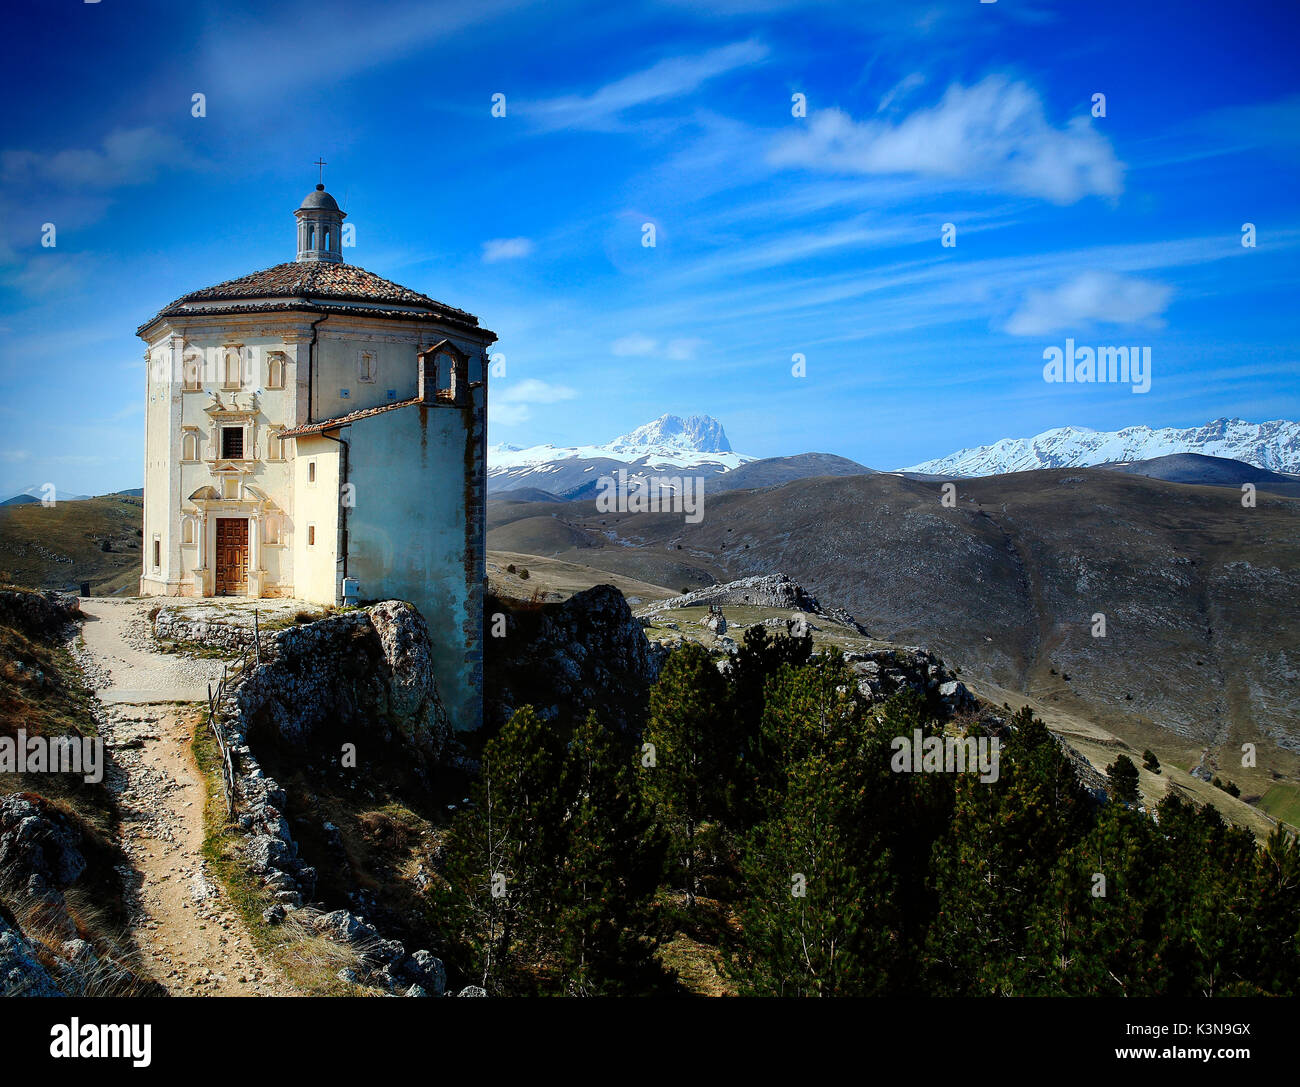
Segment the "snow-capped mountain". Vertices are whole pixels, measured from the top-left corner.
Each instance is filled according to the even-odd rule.
[[[642,450],[677,450],[693,452],[731,453],[732,449],[721,424],[710,416],[693,415],[684,420],[677,416],[666,414],[609,443],[607,448],[614,452],[624,452],[642,456]]]
[[[704,476],[726,472],[756,458],[734,452],[720,423],[709,416],[693,415],[686,418],[667,414],[605,444],[563,447],[547,444],[524,448],[507,444],[489,445],[487,450],[489,490],[493,493],[527,487],[540,489],[556,494],[567,494],[622,466],[639,474],[686,471]]]
[[[1051,429],[1030,438],[1003,439],[990,445],[961,450],[945,457],[928,461],[897,471],[971,477],[1050,468],[1094,466],[1109,463],[1145,460],[1178,453],[1192,453],[1235,460],[1273,471],[1300,473],[1300,422],[1281,420],[1258,423],[1222,418],[1200,427],[1153,429],[1142,424],[1108,432],[1069,426]]]

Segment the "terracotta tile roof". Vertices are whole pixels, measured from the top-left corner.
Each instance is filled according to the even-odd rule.
[[[286,438],[318,434],[326,430],[330,430],[395,409],[420,403],[419,397],[391,402],[369,408],[357,410],[347,414],[329,419],[314,422],[280,432],[279,437]]]
[[[419,320],[437,320],[478,329],[476,316],[384,279],[358,266],[325,262],[288,262],[186,294],[168,305],[136,331],[141,332],[160,318],[185,315],[304,310],[380,316]],[[386,302],[390,308],[375,307]]]

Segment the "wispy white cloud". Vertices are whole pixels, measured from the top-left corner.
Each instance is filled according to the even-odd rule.
[[[7,186],[51,185],[74,189],[105,189],[151,181],[165,165],[188,164],[192,156],[177,139],[151,126],[129,129],[115,129],[105,136],[99,147],[71,148],[48,152],[9,148],[0,154],[0,175]]]
[[[657,340],[639,333],[634,333],[615,340],[611,346],[611,350],[614,355],[622,357],[635,356],[646,356],[651,354],[656,350]]]
[[[476,0],[472,5],[454,0],[417,0],[371,5],[360,19],[353,0],[299,0],[240,14],[223,8],[205,37],[205,82],[218,93],[213,97],[244,101],[266,97],[268,91],[307,84],[319,87],[324,75],[332,85],[358,72],[389,65],[502,16],[513,14],[532,6],[528,0]],[[437,66],[437,53],[430,53],[429,65]],[[327,28],[331,31],[318,33],[309,28]]]
[[[920,174],[957,187],[987,188],[1044,198],[1059,204],[1071,204],[1089,195],[1116,196],[1122,191],[1124,170],[1107,139],[1093,127],[1089,117],[1076,117],[1061,127],[1052,126],[1037,91],[1025,84],[993,75],[972,86],[951,85],[938,105],[915,111],[895,124],[884,120],[856,121],[838,108],[810,113],[806,127],[778,138],[768,155],[775,165],[854,174]]]
[[[761,63],[769,54],[768,47],[755,39],[725,45],[699,54],[666,58],[645,69],[609,83],[588,95],[568,95],[523,104],[521,112],[546,128],[614,129],[622,126],[622,114],[637,107],[678,98],[693,92],[705,83],[722,75]]]
[[[9,261],[0,260],[0,284],[16,288],[30,298],[48,300],[60,298],[85,281],[93,272],[97,262],[84,254],[71,254],[56,248],[34,250],[30,255],[13,255]]]
[[[513,425],[524,422],[532,417],[531,408],[537,405],[552,404],[573,399],[578,395],[576,389],[531,378],[493,388],[489,401],[489,411],[492,422],[505,425]]]
[[[666,344],[665,353],[669,358],[678,361],[687,361],[695,358],[698,350],[704,344],[703,340],[696,338],[680,338],[671,340]]]
[[[1123,326],[1144,325],[1157,328],[1163,325],[1161,317],[1173,294],[1172,287],[1152,281],[1105,272],[1087,271],[1051,289],[1033,289],[1027,292],[1023,302],[1007,322],[1006,331],[1012,335],[1029,336],[1074,329],[1098,323]]]
[[[526,237],[517,237],[513,238],[493,239],[483,243],[483,261],[488,264],[506,260],[519,259],[531,255],[535,248],[534,242]]]
[[[926,78],[921,72],[913,72],[893,86],[882,98],[877,108],[877,112],[884,112],[897,100],[905,97],[912,91],[925,84]]]
[[[653,355],[662,355],[674,361],[688,361],[694,359],[700,347],[704,346],[704,341],[698,338],[686,337],[673,338],[662,344],[659,340],[639,333],[635,333],[615,340],[611,346],[611,350],[614,355],[622,357],[643,357]]]

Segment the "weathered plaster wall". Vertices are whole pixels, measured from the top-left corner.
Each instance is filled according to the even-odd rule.
[[[466,447],[476,414],[471,407],[408,406],[358,422],[344,432],[350,442],[348,481],[355,485],[355,507],[348,511],[349,547],[348,573],[358,579],[361,598],[396,598],[412,602],[426,618],[435,650],[435,675],[455,729],[477,728],[481,720],[481,562],[467,555],[467,526],[477,521],[481,535],[481,512],[475,515],[465,477]]]

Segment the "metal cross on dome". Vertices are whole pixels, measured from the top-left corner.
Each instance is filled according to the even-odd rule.
[[[320,168],[320,175],[319,179],[321,184],[323,185],[323,166],[328,164],[323,158],[316,160],[315,164]]]

